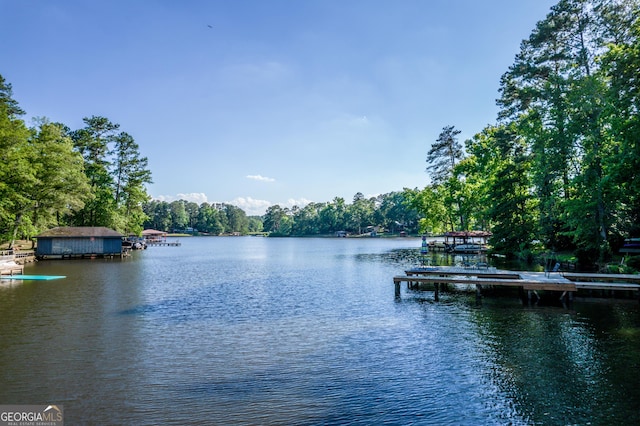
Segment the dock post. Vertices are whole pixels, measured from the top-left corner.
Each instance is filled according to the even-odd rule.
[[[439,283],[434,283],[435,290],[435,294],[434,297],[435,301],[439,301]]]
[[[532,301],[532,292],[533,291],[529,290],[527,292],[527,298],[530,305]]]
[[[395,296],[396,298],[400,298],[400,283],[401,282],[397,281],[393,284],[395,284]]]
[[[482,285],[480,284],[476,284],[476,299],[481,299],[482,295],[481,290],[482,292]]]

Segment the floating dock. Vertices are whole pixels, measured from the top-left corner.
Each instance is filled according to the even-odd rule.
[[[395,276],[393,280],[396,288],[396,295],[400,296],[400,286],[401,282],[407,282],[408,288],[417,288],[421,284],[433,284],[435,291],[435,299],[438,300],[441,286],[449,284],[460,285],[476,285],[476,297],[481,297],[483,288],[494,287],[514,287],[527,294],[528,299],[540,298],[538,291],[552,291],[561,293],[560,300],[572,300],[575,293],[580,290],[629,291],[637,293],[638,300],[640,300],[640,275],[620,274],[600,274],[557,272],[548,273],[542,272],[531,272],[507,271],[487,268],[483,269],[451,267],[419,267],[406,270],[404,276]]]
[[[66,278],[66,276],[49,275],[26,275],[18,274],[16,275],[12,275],[2,276],[1,279],[10,280],[54,280],[59,279]]]

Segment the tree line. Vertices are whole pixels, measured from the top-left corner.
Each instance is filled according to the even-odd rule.
[[[149,200],[145,185],[152,182],[147,158],[140,155],[139,147],[132,136],[120,130],[120,126],[103,117],[94,116],[83,119],[84,128],[73,130],[61,123],[54,123],[44,118],[35,119],[32,127],[27,126],[22,118],[25,113],[13,97],[11,85],[0,74],[0,240],[13,242],[16,238],[29,239],[41,231],[54,226],[105,226],[126,234],[140,234],[146,216],[142,209],[143,203]]]
[[[522,43],[514,62],[501,78],[498,98],[499,114],[497,123],[486,127],[462,145],[457,138],[459,131],[447,125],[427,154],[427,168],[432,182],[422,190],[414,190],[411,203],[424,214],[421,224],[422,230],[436,232],[449,229],[484,229],[494,232],[490,241],[495,251],[507,254],[525,253],[540,247],[553,251],[572,250],[584,264],[607,261],[621,246],[625,237],[640,237],[640,77],[640,3],[636,0],[560,0]]]
[[[170,202],[154,200],[145,204],[143,210],[148,218],[145,222],[144,227],[167,231],[203,233],[215,235],[232,234],[267,233],[272,236],[297,236],[334,235],[339,232],[357,235],[376,231],[417,233],[420,216],[419,212],[409,204],[404,192],[393,192],[379,196],[367,198],[360,192],[355,195],[352,203],[346,203],[343,198],[337,197],[331,202],[310,203],[305,206],[282,207],[277,204],[269,207],[263,216],[248,216],[241,208],[225,203],[198,203],[181,200]]]
[[[181,233],[179,232],[215,235],[246,235],[252,233],[258,233],[262,231],[262,219],[258,216],[247,216],[244,210],[236,206],[226,203],[197,203],[184,200],[178,200],[172,202],[153,200],[144,204],[143,209],[147,217],[144,223],[145,229],[154,229],[168,232]]]

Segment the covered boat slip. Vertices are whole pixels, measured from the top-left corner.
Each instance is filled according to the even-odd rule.
[[[450,267],[420,267],[406,270],[404,276],[397,276],[393,277],[397,296],[400,291],[400,283],[407,282],[408,288],[414,288],[422,284],[433,284],[438,298],[440,288],[440,284],[476,285],[476,295],[480,296],[483,287],[515,287],[528,292],[529,299],[534,293],[539,299],[538,290],[562,292],[561,298],[567,297],[571,299],[576,290],[590,290],[635,291],[640,300],[640,275],[606,274],[597,274],[579,273],[506,271],[494,269],[481,269]]]

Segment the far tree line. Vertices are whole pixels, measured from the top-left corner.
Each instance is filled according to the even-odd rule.
[[[161,201],[152,201],[144,205],[143,209],[148,218],[145,222],[145,228],[152,228],[165,231],[184,232],[215,235],[236,234],[244,235],[252,233],[265,232],[272,236],[303,236],[334,235],[339,232],[355,235],[376,232],[401,233],[417,233],[421,216],[415,208],[410,205],[405,192],[393,192],[373,197],[366,198],[362,193],[355,194],[351,203],[347,203],[343,198],[337,197],[330,202],[310,203],[305,206],[283,207],[279,205],[270,206],[263,216],[247,216],[243,210],[233,205],[222,203],[198,203],[181,200],[171,202]]]

